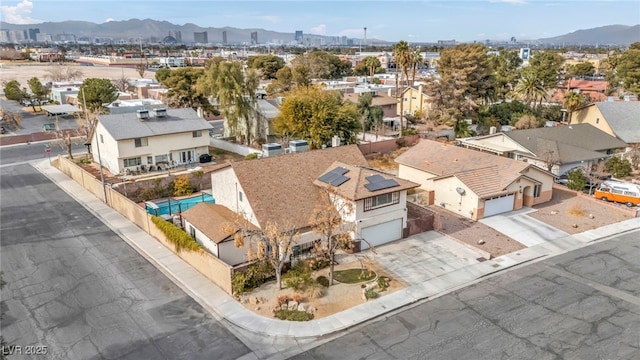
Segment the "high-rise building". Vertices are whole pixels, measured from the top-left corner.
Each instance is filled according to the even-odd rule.
[[[524,62],[528,62],[530,59],[530,48],[521,48],[519,52],[519,56]]]
[[[228,40],[227,37],[227,31],[223,31],[222,34],[222,44],[225,45],[226,45]]]
[[[28,31],[29,35],[29,39],[30,39],[33,41],[37,41],[37,34],[41,32],[40,31],[39,28],[29,28]]]
[[[303,41],[303,31],[301,30],[296,30],[295,33],[295,41],[299,43],[302,43]]]
[[[194,42],[196,43],[203,44],[207,44],[208,42],[208,35],[206,31],[202,32],[194,32]]]
[[[251,45],[257,45],[258,43],[258,33],[256,32],[251,32]]]
[[[173,37],[176,41],[177,43],[181,43],[182,42],[181,31],[179,30],[170,30],[168,35]]]

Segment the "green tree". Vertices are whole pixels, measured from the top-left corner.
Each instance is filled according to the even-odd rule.
[[[276,79],[274,80],[267,86],[266,91],[269,96],[277,96],[285,93],[291,90],[293,83],[293,77],[291,67],[285,66],[276,72]]]
[[[592,76],[595,72],[595,68],[592,63],[588,62],[583,62],[567,66],[567,73],[571,78],[585,76]]]
[[[585,188],[586,184],[586,178],[584,172],[580,167],[575,169],[571,170],[567,173],[568,178],[567,187],[572,190],[581,191]]]
[[[78,101],[84,108],[85,104],[88,110],[92,112],[97,112],[103,108],[103,104],[110,104],[118,98],[118,90],[109,79],[89,78],[83,81],[78,94]]]
[[[295,65],[292,70],[292,80],[296,87],[306,87],[311,85],[311,76],[309,67],[306,65]]]
[[[247,67],[257,70],[261,74],[263,79],[275,79],[277,72],[285,66],[285,62],[282,57],[269,54],[270,55],[265,55],[249,56],[247,60]]]
[[[191,183],[188,175],[181,175],[174,180],[174,191],[173,196],[183,196],[190,195],[194,192],[195,188]]]
[[[22,102],[29,95],[21,87],[20,83],[16,80],[10,80],[4,84],[4,93],[6,98],[13,101]]]
[[[632,168],[631,162],[625,159],[625,160],[621,159],[617,157],[612,157],[605,162],[605,167],[608,172],[612,174],[612,176],[619,178],[625,177],[630,175]]]
[[[498,56],[490,56],[490,64],[493,72],[495,83],[495,92],[498,99],[504,100],[509,93],[513,90],[516,84],[519,73],[519,68],[522,64],[522,60],[519,56],[517,52],[506,49],[500,49]]]
[[[356,143],[356,133],[360,128],[360,116],[356,105],[350,102],[345,102],[339,92],[326,91],[315,85],[298,88],[289,93],[281,105],[279,114],[274,120],[274,130],[283,137],[289,137],[294,136],[307,140],[312,148],[319,148],[330,141],[332,137],[337,135],[347,144]]]
[[[171,72],[171,70],[167,68],[160,68],[162,69],[158,69],[155,73],[155,78],[158,82],[162,83],[170,76]]]
[[[586,98],[581,94],[577,92],[573,91],[568,91],[570,92],[565,93],[563,103],[564,106],[567,110],[569,117],[567,122],[571,123],[572,115],[574,111],[583,106],[587,103]]]
[[[630,45],[629,49],[621,54],[618,60],[616,71],[617,76],[620,80],[624,89],[640,97],[640,42],[636,42]]]
[[[168,77],[161,83],[168,88],[167,94],[170,99],[169,105],[173,107],[180,108],[190,107],[195,110],[201,108],[208,112],[213,109],[206,95],[198,90],[198,80],[204,75],[205,71],[203,68],[185,67],[171,70]]]
[[[386,71],[382,67],[379,59],[375,56],[367,56],[353,69],[354,75],[365,75],[370,77],[370,82],[373,83],[373,78],[376,73],[383,73]]]
[[[419,50],[416,50],[411,53],[410,60],[410,66],[412,75],[411,76],[411,86],[414,86],[417,70],[419,66],[423,64],[424,60],[421,55]]]
[[[429,116],[439,122],[448,124],[455,129],[460,128],[459,123],[466,119],[477,119],[480,106],[487,98],[493,87],[493,79],[486,48],[482,45],[475,44],[459,45],[455,47],[443,50],[438,65],[438,71],[441,75],[440,79],[433,79],[428,83],[427,90],[431,98],[432,108]]]
[[[372,106],[373,96],[371,92],[367,92],[362,94],[358,97],[358,101],[357,105],[358,111],[361,117],[361,123],[363,135],[363,141],[365,138],[365,132],[373,129],[377,130],[380,126],[382,122],[384,113],[382,108],[379,106]]]
[[[542,102],[547,96],[547,90],[544,85],[543,81],[533,69],[529,68],[523,71],[521,76],[512,93],[518,98],[526,102],[530,108],[532,104],[536,104],[538,101]]]
[[[337,56],[325,51],[314,50],[301,56],[294,58],[292,62],[294,69],[298,66],[302,65],[308,69],[309,77],[313,79],[338,79],[344,76],[351,75],[352,71],[350,62],[343,61]]]
[[[537,78],[541,81],[542,86],[545,90],[549,91],[556,88],[558,84],[558,79],[561,73],[561,69],[565,59],[560,55],[551,51],[542,51],[540,52],[535,52],[531,58],[527,70],[535,73]]]
[[[35,113],[35,106],[33,100],[36,100],[40,104],[46,100],[50,92],[50,89],[44,86],[37,77],[32,77],[28,82],[32,95],[32,106]]]
[[[259,84],[259,78],[257,72],[252,69],[245,71],[241,63],[234,61],[215,61],[208,63],[205,69],[204,75],[198,83],[198,88],[200,93],[217,99],[222,114],[225,118],[227,128],[237,137],[244,135],[245,139],[248,144],[252,143],[252,137],[251,133],[252,125],[256,118],[256,91]],[[240,135],[239,126],[240,122],[244,122],[245,133]]]

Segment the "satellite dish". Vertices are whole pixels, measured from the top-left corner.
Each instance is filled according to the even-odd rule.
[[[456,190],[457,193],[461,195],[464,195],[465,193],[465,189],[461,188],[462,187],[457,187]]]

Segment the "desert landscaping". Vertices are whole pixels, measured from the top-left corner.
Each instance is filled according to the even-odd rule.
[[[2,73],[2,82],[13,80],[17,80],[25,88],[29,79],[36,77],[43,83],[47,82],[50,73],[51,67],[60,66],[71,66],[76,67],[83,72],[85,78],[97,78],[118,79],[124,77],[130,79],[137,79],[141,77],[134,68],[97,66],[81,66],[75,63],[66,63],[61,65],[56,63],[42,65],[41,63],[35,64],[26,62],[22,63],[4,61],[0,63],[0,69]],[[154,79],[155,72],[148,71],[144,73],[144,78],[149,79]]]

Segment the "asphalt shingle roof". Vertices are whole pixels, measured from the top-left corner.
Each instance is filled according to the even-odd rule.
[[[320,175],[323,175],[338,167],[350,170],[343,175],[350,179],[346,182],[334,188],[337,194],[344,198],[354,201],[388,193],[419,187],[419,184],[406,180],[366,167],[352,165],[346,164],[341,161],[336,161]],[[371,182],[366,178],[372,175],[379,175],[386,180],[391,179],[395,180],[398,184],[398,186],[372,191],[368,190],[365,185]],[[319,180],[315,180],[314,184],[323,188],[329,188],[329,185]]]
[[[224,206],[216,204],[201,203],[194,206],[180,215],[193,225],[212,241],[218,244],[228,239],[231,239],[233,234],[235,234],[237,226],[246,224],[242,217]],[[248,224],[249,227],[256,228],[250,224]]]
[[[167,109],[167,117],[156,118],[150,113],[150,117],[146,119],[137,119],[137,113],[114,114],[106,115],[99,115],[98,120],[115,140],[120,140],[163,135],[212,129],[212,127],[205,119],[198,117],[196,111],[190,108],[183,108],[179,109]]]
[[[267,222],[280,223],[286,221],[299,228],[307,227],[311,216],[316,206],[320,201],[320,189],[312,183],[336,161],[341,161],[346,164],[366,166],[367,162],[356,144],[293,154],[289,154],[253,160],[234,162],[231,165],[241,185],[259,223],[263,227]]]
[[[435,175],[440,178],[455,176],[480,197],[487,197],[502,194],[507,186],[522,176],[527,168],[537,169],[530,164],[522,161],[518,161],[508,158],[444,143],[422,139],[418,143],[395,159],[397,163],[412,167]]]
[[[574,125],[553,127],[546,127],[505,132],[504,134],[540,157],[538,146],[538,139],[544,139],[554,141],[575,147],[593,151],[604,151],[610,149],[626,148],[626,143],[608,134],[589,124],[578,124]]]
[[[630,102],[601,102],[595,104],[598,108],[617,137],[628,144],[640,143],[640,102],[636,101]]]

